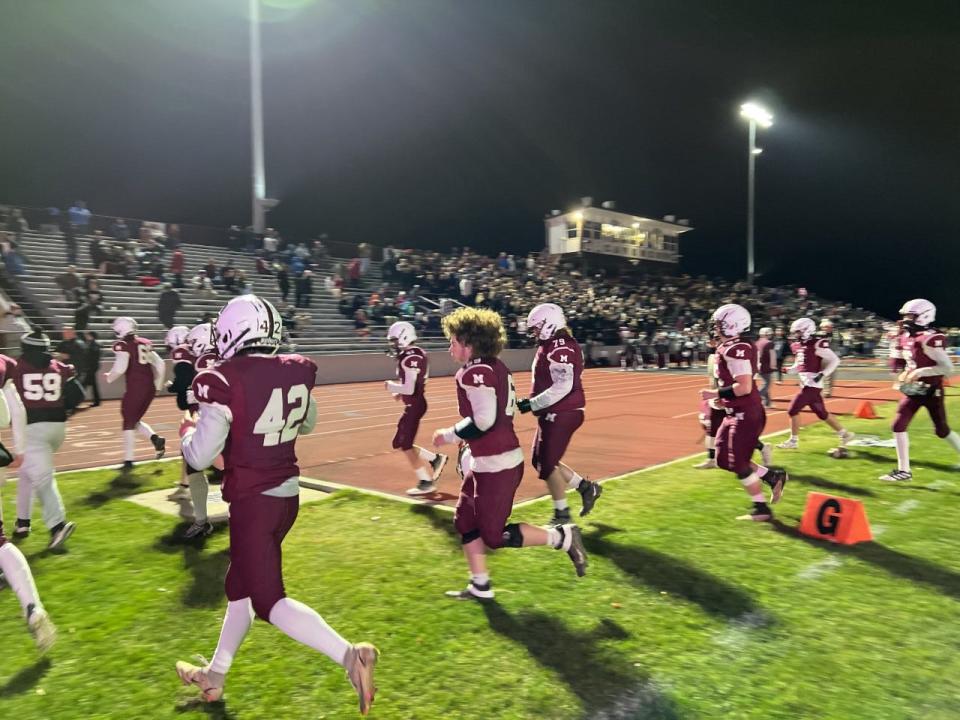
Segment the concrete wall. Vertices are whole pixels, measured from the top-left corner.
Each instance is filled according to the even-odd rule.
[[[310,356],[319,366],[318,385],[376,381],[395,378],[396,360],[384,354],[374,353],[364,353],[352,355],[332,355]],[[505,350],[500,357],[513,372],[528,371],[532,364],[535,348],[518,350]],[[430,361],[430,376],[435,377],[454,375],[458,368],[447,351],[434,351],[428,353]],[[103,376],[112,367],[112,360],[102,362],[99,383],[102,399],[116,399],[121,398],[125,387],[124,377],[111,384],[107,384]],[[172,378],[171,363],[166,361],[168,379]]]

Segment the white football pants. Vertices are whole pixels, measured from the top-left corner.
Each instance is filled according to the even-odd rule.
[[[65,508],[55,480],[53,455],[63,443],[65,435],[65,422],[39,422],[26,424],[24,457],[19,472],[17,492],[17,518],[30,519],[34,496],[38,497],[41,505],[43,521],[47,528],[51,528],[66,520]]]

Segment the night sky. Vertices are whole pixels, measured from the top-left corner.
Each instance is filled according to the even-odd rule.
[[[652,217],[674,214],[696,227],[682,241],[684,271],[735,276],[745,269],[746,127],[737,115],[740,102],[758,98],[775,114],[775,126],[759,135],[757,202],[757,264],[764,283],[793,283],[893,315],[903,299],[925,295],[940,306],[942,322],[960,324],[960,250],[960,2],[777,2],[494,0],[264,0],[263,43],[268,194],[283,201],[267,220],[293,239],[326,232],[336,240],[440,248],[466,244],[486,251],[539,249],[543,242],[542,218],[551,208],[570,209],[580,196],[617,200],[619,209]],[[94,212],[211,225],[249,222],[249,129],[246,0],[0,0],[0,201],[40,207],[85,198]]]

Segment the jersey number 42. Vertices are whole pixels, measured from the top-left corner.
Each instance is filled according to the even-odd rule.
[[[309,397],[309,392],[305,384],[299,384],[290,387],[286,394],[286,404],[284,400],[282,388],[273,389],[266,406],[256,422],[254,429],[254,434],[263,436],[263,446],[268,447],[288,442],[295,438],[308,409]]]

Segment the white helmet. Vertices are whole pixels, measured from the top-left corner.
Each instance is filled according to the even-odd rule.
[[[814,321],[809,318],[799,318],[792,323],[790,329],[791,338],[801,341],[805,341],[809,339],[815,334],[817,327]]]
[[[214,340],[217,352],[221,360],[227,360],[244,348],[257,347],[270,354],[275,353],[281,344],[282,322],[278,312],[270,302],[255,295],[249,294],[235,297],[221,310],[215,324]]]
[[[168,348],[172,349],[185,343],[189,328],[185,326],[174,326],[167,331],[165,338],[165,343]]]
[[[184,341],[193,356],[197,358],[214,350],[214,336],[213,325],[209,322],[205,322],[197,325],[188,331],[185,337]]]
[[[822,331],[831,331],[834,329],[834,325],[833,321],[829,318],[824,318],[820,321],[819,328]]]
[[[758,336],[763,337],[771,337],[773,334],[773,329],[770,327],[764,327],[759,330]]]
[[[736,304],[725,304],[717,309],[713,314],[712,318],[712,322],[723,337],[728,338],[735,337],[746,331],[751,326],[751,317],[749,312],[743,306]]]
[[[407,348],[417,340],[417,336],[415,328],[410,322],[404,321],[397,321],[392,324],[389,329],[387,335],[387,341],[393,350],[397,351],[401,351]]]
[[[131,317],[125,316],[121,316],[114,319],[112,326],[113,331],[118,338],[124,338],[136,332],[138,328],[137,321]]]
[[[928,326],[934,322],[936,313],[936,308],[934,304],[927,300],[918,298],[906,302],[901,308],[899,312],[901,316],[909,314],[913,314],[915,317],[913,324],[919,327],[924,327]]]
[[[535,336],[542,341],[550,340],[557,332],[567,325],[563,311],[558,305],[551,303],[543,303],[534,307],[529,313],[526,320],[527,333]]]

